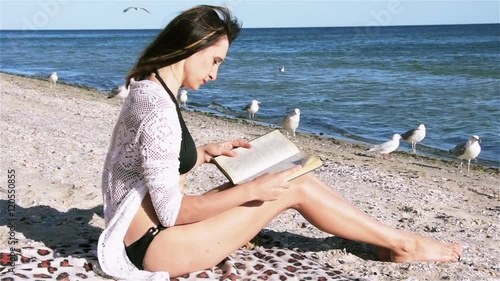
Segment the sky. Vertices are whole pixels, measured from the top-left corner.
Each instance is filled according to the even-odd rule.
[[[243,28],[284,27],[355,26],[361,27],[367,26],[458,24],[500,23],[500,0],[481,1],[469,0],[440,1],[378,0],[360,1],[356,0],[290,1],[275,0],[257,1],[253,0],[199,1],[188,0],[180,1],[163,0],[149,1],[134,1],[112,0],[105,1],[47,0],[0,0],[0,29],[34,30],[55,29],[161,29],[182,10],[198,4],[221,5],[228,7],[243,24]],[[123,10],[130,6],[147,8],[151,13],[140,10],[130,10],[124,14]]]

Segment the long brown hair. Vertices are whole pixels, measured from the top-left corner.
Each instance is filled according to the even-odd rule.
[[[156,69],[171,65],[188,57],[201,50],[211,46],[218,42],[222,37],[227,36],[230,45],[236,39],[240,32],[241,26],[237,19],[233,17],[229,9],[220,6],[200,5],[184,11],[172,20],[143,52],[132,69],[129,72],[126,81],[127,87],[131,78],[133,78],[138,81],[144,79]]]

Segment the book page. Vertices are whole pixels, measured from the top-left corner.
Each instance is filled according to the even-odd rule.
[[[249,181],[261,175],[268,173],[273,173],[280,172],[293,167],[297,165],[302,165],[303,169],[296,173],[292,175],[289,179],[290,180],[312,169],[307,165],[311,160],[313,156],[302,152],[296,154],[275,164],[274,165],[246,178],[242,179],[240,183]]]
[[[241,148],[237,148],[234,150],[238,153],[237,157],[218,156],[213,160],[219,165],[221,169],[234,183],[238,183],[260,172],[273,165],[298,153],[299,153],[299,149],[289,139],[284,136],[277,130],[276,130],[263,136],[251,141],[252,145],[252,149]]]

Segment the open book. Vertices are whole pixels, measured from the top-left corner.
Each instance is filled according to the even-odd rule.
[[[300,151],[296,145],[278,130],[275,130],[251,141],[252,148],[236,148],[238,155],[235,157],[221,156],[216,157],[212,160],[233,184],[238,184],[246,182],[266,173],[271,172],[279,172],[300,164],[303,168],[290,176],[287,180],[291,180],[312,170],[322,165],[322,160],[317,156],[310,155]]]

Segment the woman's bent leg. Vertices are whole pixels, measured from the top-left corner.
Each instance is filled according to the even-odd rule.
[[[168,271],[172,277],[212,267],[250,240],[274,218],[294,204],[294,192],[289,190],[277,200],[270,202],[251,202],[232,209],[200,222],[168,228],[158,234],[150,245],[146,254],[144,262],[146,271]]]
[[[212,267],[218,263],[252,238],[273,219],[288,208],[293,208],[299,211],[307,220],[320,229],[334,235],[375,245],[390,250],[390,256],[393,261],[456,261],[461,253],[461,247],[455,244],[443,243],[384,225],[369,216],[356,208],[313,175],[305,175],[291,182],[291,187],[280,196],[278,200],[270,202],[252,202],[232,209],[206,220],[192,224],[172,227],[161,232],[153,241],[146,254],[145,261],[145,270],[156,271],[168,271],[173,276]]]

